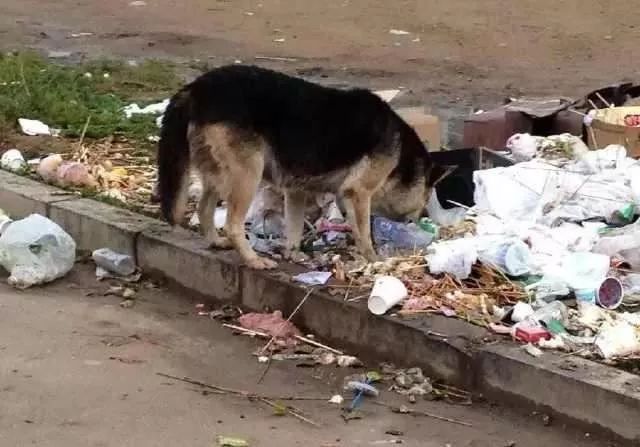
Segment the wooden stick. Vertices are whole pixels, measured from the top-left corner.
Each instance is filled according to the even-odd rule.
[[[287,413],[296,418],[300,420],[316,427],[321,427],[321,425],[307,418],[295,411],[289,407],[284,407]],[[266,398],[259,398],[260,401],[264,403],[273,408],[280,409],[283,407],[279,405]]]
[[[271,61],[290,62],[297,62],[298,59],[294,58],[285,57],[281,57],[261,56],[255,56],[254,58],[257,60],[267,60]]]
[[[473,425],[467,422],[434,414],[428,412],[405,408],[394,407],[390,405],[383,402],[374,402],[377,404],[389,408],[392,412],[400,414],[406,414],[422,416],[428,417],[434,419],[468,427],[473,427]]]
[[[344,352],[341,351],[330,347],[328,346],[311,339],[309,339],[305,337],[296,335],[295,338],[308,344],[321,348],[338,355],[344,355]]]
[[[599,92],[595,92],[596,96],[609,108],[610,108],[614,107],[607,101],[604,98]]]
[[[307,396],[297,396],[293,395],[289,396],[266,396],[241,390],[223,387],[221,386],[209,384],[192,379],[188,377],[179,377],[163,373],[156,373],[156,375],[166,378],[191,384],[212,390],[217,394],[230,394],[249,398],[260,399],[265,399],[273,401],[281,400],[284,401],[326,401],[330,398],[325,397]]]
[[[265,333],[248,329],[236,325],[224,323],[222,326],[228,328],[241,332],[247,335],[253,336],[257,336],[265,338],[269,338],[269,335]]]
[[[568,110],[568,111],[582,116],[585,117],[588,115],[586,114],[570,108],[566,110]]]
[[[313,346],[321,348],[338,355],[344,355],[344,352],[328,346],[314,340],[298,335],[293,336],[298,340]],[[222,326],[252,336],[256,336],[264,338],[268,338],[271,336],[265,333],[244,328],[236,325],[224,323]]]

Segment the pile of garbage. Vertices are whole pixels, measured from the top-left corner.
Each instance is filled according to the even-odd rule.
[[[394,315],[405,318],[434,313],[466,320],[539,347],[561,349],[607,360],[622,356],[640,355],[640,319],[628,311],[640,304],[640,223],[637,219],[640,208],[640,164],[628,156],[624,146],[611,145],[599,150],[589,150],[580,138],[568,134],[546,137],[519,134],[508,140],[513,166],[474,171],[475,206],[444,210],[433,197],[429,204],[431,218],[412,224],[394,222],[379,216],[372,217],[372,234],[379,253],[387,255],[384,261],[369,263],[349,249],[349,229],[334,198],[325,196],[308,215],[307,250],[309,257],[303,264],[317,271],[295,278],[308,285],[323,285],[333,276],[329,291],[349,301],[368,299],[369,311],[379,315],[392,311]],[[282,207],[255,202],[248,228],[255,247],[273,254],[283,234]]]
[[[33,177],[63,188],[93,190],[100,197],[124,204],[152,215],[158,215],[158,206],[151,202],[157,171],[149,154],[139,150],[122,136],[112,136],[98,140],[86,141],[83,135],[69,152],[57,153],[26,160],[22,152],[16,148],[5,151],[0,159],[0,167],[9,171]],[[56,137],[60,133],[41,121],[21,118],[17,122],[25,135],[34,136],[43,135]],[[157,123],[160,128],[163,113],[169,101],[164,101],[141,108],[135,103],[124,108],[123,114],[129,118],[137,114],[151,114],[158,115]],[[155,143],[158,139],[157,135],[149,135],[148,140]],[[89,118],[86,123],[85,132],[90,122]]]
[[[625,147],[613,145],[591,152],[578,137],[570,135],[539,137],[524,134],[512,136],[508,145],[516,162],[513,166],[474,171],[475,206],[467,210],[464,219],[475,223],[463,236],[446,240],[437,239],[425,247],[425,255],[411,258],[392,258],[346,274],[373,285],[369,297],[369,310],[379,315],[400,304],[397,315],[404,316],[425,313],[436,313],[463,318],[524,342],[544,348],[561,349],[590,357],[610,360],[620,357],[640,355],[640,314],[619,311],[635,309],[640,302],[640,222],[636,219],[640,209],[640,163],[627,156]],[[539,355],[538,349],[527,349],[533,355]]]

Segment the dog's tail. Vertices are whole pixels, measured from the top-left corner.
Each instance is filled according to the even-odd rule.
[[[190,118],[191,100],[190,91],[183,89],[172,97],[163,117],[157,154],[158,172],[158,193],[162,215],[169,223],[173,225],[180,221],[184,214],[188,199],[189,161],[189,144],[187,135]]]

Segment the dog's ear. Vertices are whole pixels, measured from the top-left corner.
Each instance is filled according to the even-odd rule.
[[[459,166],[447,165],[433,164],[430,169],[428,181],[428,186],[433,187],[437,186],[437,184],[455,171]]]

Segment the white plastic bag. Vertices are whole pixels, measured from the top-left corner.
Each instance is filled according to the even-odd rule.
[[[478,257],[478,253],[476,247],[476,241],[472,238],[465,238],[435,243],[430,246],[426,257],[429,267],[429,271],[434,274],[447,273],[454,275],[459,280],[468,278],[471,272],[472,267]]]
[[[610,256],[616,256],[621,258],[630,264],[633,269],[640,269],[640,220],[630,225],[612,230],[601,236],[600,240],[596,243],[592,251]]]
[[[506,148],[510,150],[515,161],[518,162],[528,161],[532,159],[536,156],[538,143],[538,138],[527,133],[522,134],[518,133],[511,136],[506,143]]]
[[[17,149],[10,149],[3,153],[0,159],[0,166],[4,169],[15,172],[21,170],[27,166],[26,162],[21,152]]]
[[[37,214],[33,214],[23,219],[18,220],[10,224],[0,237],[0,263],[10,274],[8,281],[10,285],[19,288],[25,288],[38,284],[50,282],[67,274],[73,266],[76,258],[76,245],[74,240],[59,226],[47,218]]]
[[[501,240],[497,240],[478,249],[479,258],[480,262],[490,265],[499,269],[505,273],[512,276],[521,276],[530,272],[531,254],[529,247],[523,242],[517,239],[506,239]]]
[[[466,215],[467,210],[461,207],[456,207],[448,209],[443,208],[438,199],[436,190],[434,187],[427,203],[426,208],[428,216],[437,224],[441,226],[451,226],[456,225],[463,221]]]

